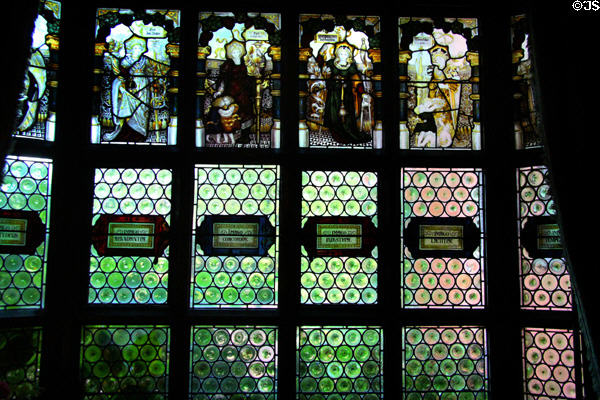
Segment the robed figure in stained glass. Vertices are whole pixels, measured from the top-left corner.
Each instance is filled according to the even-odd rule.
[[[471,82],[478,80],[478,53],[469,47],[476,45],[472,40],[476,35],[476,21],[467,19],[458,21],[452,20],[441,23],[442,28],[436,28],[430,19],[402,21],[401,49],[400,53],[401,67],[408,83],[403,90],[401,98],[402,109],[407,110],[407,121],[401,123],[410,133],[410,138],[406,134],[401,141],[402,148],[479,148],[478,102],[479,96],[477,89]]]
[[[381,97],[381,83],[379,21],[379,17],[318,15],[307,14],[301,15],[299,52],[300,70],[299,77],[304,81],[300,88],[299,142],[301,147],[331,147],[364,149],[380,147],[383,133],[377,99]]]
[[[432,115],[435,122],[435,130],[421,131],[415,130],[416,138],[418,147],[424,147],[428,145],[446,147],[452,144],[460,129],[461,137],[465,134],[470,137],[470,124],[458,113],[461,102],[461,81],[470,77],[470,69],[467,63],[461,62],[465,59],[454,60],[450,59],[448,47],[436,44],[429,51],[431,59],[431,64],[427,66],[429,75],[431,79],[427,87],[428,91],[420,92],[421,96],[417,95],[417,105],[414,110],[419,116],[420,123],[424,123]]]
[[[103,139],[109,141],[116,139],[119,134],[124,141],[145,141],[149,133],[150,110],[155,111],[155,125],[159,125],[156,120],[165,119],[165,128],[168,115],[162,116],[160,110],[166,106],[165,89],[164,79],[159,78],[167,73],[167,67],[145,56],[147,48],[145,39],[134,36],[125,42],[125,56],[120,60],[113,55],[107,54],[105,62],[109,63],[115,76],[110,88],[110,106],[115,129],[103,135]]]
[[[208,111],[206,122],[206,133],[217,135],[217,141],[233,143],[248,143],[250,139],[250,133],[254,120],[254,108],[253,104],[255,87],[254,79],[249,76],[246,61],[243,57],[246,53],[244,44],[234,40],[226,46],[226,53],[227,57],[219,69],[219,75],[215,85],[215,91],[212,97],[212,102]]]
[[[324,74],[327,79],[326,84],[327,92],[323,119],[325,124],[329,129],[333,138],[340,143],[364,143],[371,141],[371,135],[367,133],[371,126],[371,108],[372,99],[369,92],[369,85],[361,79],[362,74],[353,60],[353,49],[350,45],[343,43],[335,47],[335,58],[327,61]],[[365,62],[363,67],[367,67]]]
[[[225,46],[226,58],[219,67],[218,75],[209,90],[211,96],[207,98],[205,122],[205,128],[210,142],[215,142],[221,144],[247,144],[251,142],[251,132],[260,132],[260,111],[269,107],[269,92],[265,90],[268,86],[268,80],[262,77],[269,74],[273,64],[266,58],[260,42],[249,43],[245,44],[237,40],[233,40]]]

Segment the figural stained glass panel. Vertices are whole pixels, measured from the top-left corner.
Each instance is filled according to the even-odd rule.
[[[273,400],[277,397],[277,378],[278,356],[277,351],[278,341],[276,328],[263,326],[194,326],[192,330],[190,395],[189,399],[213,399],[228,398],[232,399]]]
[[[577,337],[573,331],[568,329],[524,328],[522,332],[523,344],[524,390],[524,398],[528,400],[557,399],[567,399],[584,398],[580,392],[582,387],[581,376],[577,370],[576,354],[575,341]]]
[[[479,78],[478,21],[474,18],[408,18],[400,17],[399,22],[400,127],[400,148],[405,149],[466,149],[479,150],[481,146],[481,131],[479,109]]]
[[[177,102],[179,67],[180,21],[180,12],[175,10],[144,10],[114,9],[98,9],[96,21],[95,51],[94,58],[94,88],[91,127],[91,143],[175,144],[177,135]]]
[[[300,80],[299,95],[299,147],[324,148],[344,148],[369,149],[382,147],[382,79],[380,18],[375,16],[336,16],[324,14],[302,14],[299,23],[299,76]]]
[[[549,183],[549,172],[547,167],[541,166],[520,168],[517,175],[519,192],[518,191],[519,219],[518,223],[519,243],[519,250],[521,266],[521,306],[526,309],[555,310],[571,310],[573,303],[571,289],[571,282],[563,252],[559,228],[556,218],[556,210]]]
[[[92,244],[90,252],[90,285],[88,302],[95,303],[138,304],[142,303],[159,304],[166,304],[167,296],[169,260],[169,235],[171,204],[171,187],[172,173],[168,169],[98,168],[95,172],[92,230]]]
[[[472,399],[482,400],[488,398],[488,371],[486,330],[480,327],[405,327],[403,331],[403,377],[404,399],[408,400],[427,399]]]
[[[402,209],[402,218],[401,229],[403,246],[402,259],[402,276],[403,306],[409,308],[481,308],[485,305],[484,292],[484,228],[483,175],[481,170],[469,168],[405,168],[403,172],[403,179],[401,187]]]
[[[42,330],[38,327],[29,327],[25,328],[20,328],[0,329],[0,382],[4,383],[2,389],[4,394],[7,388],[12,396],[9,398],[24,399],[36,398],[40,392],[39,380],[42,337]]]
[[[45,281],[49,227],[52,164],[51,160],[26,157],[7,156],[4,168],[4,180],[0,190],[0,310],[5,309],[42,308],[44,303]]]
[[[61,12],[61,2],[52,0],[43,0],[39,2],[38,15],[35,21],[32,37],[31,53],[25,75],[23,88],[19,96],[16,112],[16,119],[14,136],[53,141],[55,134],[56,112],[56,92],[58,84],[57,75],[59,66],[58,59]]]
[[[276,307],[278,300],[277,278],[278,274],[279,232],[279,167],[271,165],[196,165],[193,240],[192,303],[193,307],[256,307],[269,308]]]
[[[372,304],[377,302],[377,284],[378,250],[376,238],[377,224],[377,174],[373,172],[357,171],[302,171],[301,287],[301,302],[307,304]]]
[[[217,13],[201,12],[199,18],[197,75],[199,80],[197,94],[196,145],[210,147],[278,148],[280,144],[280,89],[281,67],[281,15],[274,13],[243,13],[221,12]]]
[[[383,398],[383,332],[380,327],[366,326],[300,326],[297,332],[297,365],[296,375],[298,400],[314,400],[326,398],[336,398],[378,400]]]
[[[537,113],[533,83],[534,68],[529,41],[530,37],[529,30],[529,23],[526,15],[519,15],[511,17],[512,74],[513,96],[513,115],[515,142],[516,149],[524,149],[538,147],[542,146],[541,134],[539,130],[539,114]]]
[[[167,400],[168,377],[169,373],[170,329],[165,326],[157,326],[109,325],[110,326],[84,326],[82,334],[80,368],[80,374],[85,400],[98,399],[121,398],[126,399],[141,398],[155,400]]]

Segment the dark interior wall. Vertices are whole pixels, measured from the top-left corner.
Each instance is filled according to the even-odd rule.
[[[598,266],[598,248],[599,228],[596,218],[598,206],[598,186],[600,169],[598,163],[598,115],[600,107],[598,73],[600,59],[598,55],[597,28],[600,21],[600,8],[598,2],[582,2],[583,7],[591,10],[574,11],[572,1],[566,1],[561,4],[544,7],[536,3],[531,9],[533,26],[535,30],[536,62],[538,69],[538,83],[541,95],[540,102],[546,138],[546,151],[551,171],[561,221],[561,225],[578,294],[583,305],[589,335],[592,339],[596,363],[599,350],[600,327],[598,289],[600,274]],[[587,348],[587,357],[594,357]],[[594,385],[598,386],[599,382],[595,380]]]

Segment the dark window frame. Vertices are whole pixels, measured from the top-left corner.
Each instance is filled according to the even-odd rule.
[[[65,0],[62,20],[56,142],[50,143],[15,138],[12,154],[51,158],[54,162],[51,219],[45,309],[37,311],[6,311],[0,318],[0,327],[43,326],[41,385],[50,393],[76,399],[82,396],[79,374],[80,335],[84,324],[169,324],[171,331],[169,398],[186,398],[188,387],[191,325],[202,324],[262,324],[279,326],[278,398],[293,398],[296,385],[296,327],[305,324],[370,324],[384,327],[384,397],[394,398],[400,391],[397,382],[402,375],[401,349],[402,325],[480,325],[487,328],[490,398],[523,398],[521,329],[526,326],[578,329],[575,312],[524,311],[520,307],[515,195],[517,167],[546,164],[543,149],[514,150],[511,109],[509,32],[511,10],[488,10],[471,2],[455,6],[399,5],[392,7],[376,4],[371,6],[325,5],[321,8],[298,5],[264,4],[233,4],[236,10],[280,12],[283,20],[282,65],[282,131],[280,149],[226,149],[194,148],[196,70],[195,66],[197,13],[212,8],[175,1],[167,5],[182,10],[182,46],[178,145],[172,147],[146,146],[96,145],[89,144],[90,98],[92,77],[95,8],[108,6],[133,7],[141,5],[137,1],[79,4]],[[280,211],[279,308],[272,310],[202,310],[189,308],[189,294],[194,164],[240,163],[280,165]],[[482,310],[420,310],[400,308],[400,168],[405,167],[472,167],[484,169],[486,212],[486,307]],[[307,12],[382,15],[384,149],[378,150],[299,149],[297,145],[297,82],[298,14]],[[398,141],[397,16],[432,16],[479,17],[481,42],[482,151],[420,151],[400,150]],[[87,305],[90,232],[93,191],[93,170],[98,167],[156,167],[173,169],[171,228],[175,234],[170,250],[169,297],[167,305],[151,306]],[[372,170],[378,172],[379,258],[379,292],[377,305],[304,306],[299,304],[300,261],[298,241],[285,239],[297,237],[300,229],[301,170]],[[143,4],[143,8],[166,8],[164,3],[152,1]]]

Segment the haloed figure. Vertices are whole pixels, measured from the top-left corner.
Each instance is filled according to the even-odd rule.
[[[326,62],[331,75],[327,82],[327,97],[325,102],[324,119],[324,125],[328,127],[334,139],[341,143],[364,143],[371,140],[371,136],[366,132],[360,129],[360,116],[363,111],[364,104],[370,104],[371,98],[363,83],[360,72],[354,62],[352,47],[346,44],[340,44],[335,51],[335,58]]]
[[[112,84],[111,91],[112,111],[115,128],[112,132],[108,132],[103,135],[104,140],[113,140],[123,131],[131,129],[137,136],[141,135],[143,140],[148,136],[149,104],[151,96],[150,89],[149,69],[151,65],[150,59],[143,55],[147,50],[145,39],[137,37],[132,37],[125,42],[126,54],[118,64],[116,60],[113,64],[113,70],[117,75]]]

